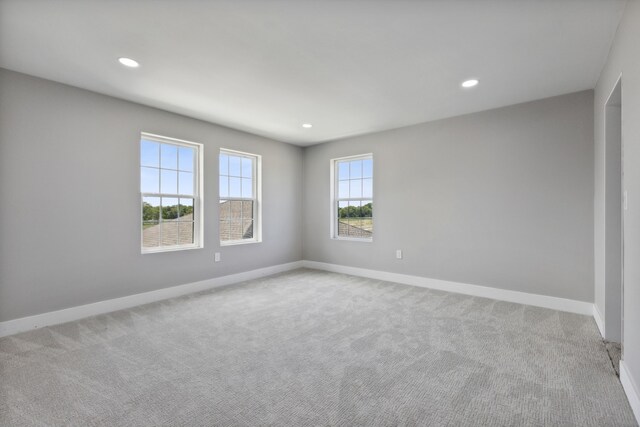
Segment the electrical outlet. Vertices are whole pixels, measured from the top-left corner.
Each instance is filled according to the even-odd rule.
[[[220,262],[221,260],[221,256],[220,252],[216,252],[214,255],[214,261],[216,262]]]
[[[396,258],[398,259],[402,259],[402,251],[401,249],[397,249],[396,252]]]

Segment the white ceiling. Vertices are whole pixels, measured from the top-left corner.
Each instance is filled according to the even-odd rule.
[[[304,145],[413,124],[591,88],[595,86],[626,2],[622,0],[465,0],[429,1],[407,0],[223,0],[219,1],[185,0],[0,0],[0,67],[18,71],[232,127],[286,142]],[[123,55],[140,61],[139,69],[126,69],[116,61]],[[479,87],[462,91],[460,82],[471,77],[480,79]],[[310,130],[300,127],[305,121],[314,124]]]

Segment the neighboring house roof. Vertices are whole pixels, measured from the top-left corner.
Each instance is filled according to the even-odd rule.
[[[219,229],[220,235],[222,240],[236,240],[249,239],[253,237],[253,206],[251,201],[225,201],[219,204],[220,216]],[[193,242],[193,213],[176,219],[166,220],[159,224],[148,227],[143,229],[143,247],[169,246]]]
[[[344,222],[340,221],[338,223],[338,236],[344,236],[362,238],[372,238],[372,231],[367,230]]]
[[[221,240],[236,240],[249,239],[253,238],[253,201],[224,201],[219,204],[219,211],[220,215],[219,230]]]
[[[221,238],[221,240],[236,240],[249,239],[253,238],[253,220],[247,220],[245,221],[220,221],[220,226],[219,230]]]
[[[193,242],[193,213],[179,218],[170,220],[165,220],[161,223],[143,229],[143,247],[169,246],[173,245],[184,244]]]
[[[253,222],[251,218],[252,210],[251,202],[227,201],[220,203],[220,214],[219,231],[222,240],[241,240],[253,237]],[[179,218],[170,220],[165,220],[160,224],[155,225],[143,229],[143,247],[169,246],[193,242],[193,213]],[[343,222],[339,221],[338,235],[360,238],[372,238],[372,231]],[[241,217],[241,212],[249,219],[235,220]]]

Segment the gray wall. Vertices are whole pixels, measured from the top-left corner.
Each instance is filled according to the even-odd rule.
[[[75,88],[0,69],[0,321],[138,293],[301,259],[301,193],[302,149],[297,147]],[[142,131],[204,143],[204,249],[140,255],[139,194],[139,136]],[[263,155],[263,243],[219,248],[217,229],[217,156],[220,146]],[[222,251],[222,263],[213,263],[214,251]]]
[[[593,91],[586,91],[509,107],[313,146],[304,151],[304,191],[303,258],[310,260],[408,274],[593,302]],[[370,243],[332,240],[329,236],[329,213],[330,159],[369,152],[374,154],[374,241]],[[395,249],[404,250],[404,260],[395,259]]]
[[[605,189],[605,167],[604,110],[607,99],[622,72],[622,124],[624,187],[628,193],[628,208],[624,213],[624,305],[623,359],[628,371],[636,385],[640,384],[640,299],[640,206],[640,120],[640,55],[638,55],[638,40],[640,40],[640,2],[630,1],[627,5],[607,61],[596,87],[594,104],[595,118],[595,198],[594,202],[595,214],[595,304],[602,315],[606,317],[605,306]]]

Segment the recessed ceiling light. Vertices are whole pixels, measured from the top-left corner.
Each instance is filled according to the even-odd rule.
[[[121,63],[121,64],[128,67],[135,68],[139,67],[139,63],[131,58],[122,57],[117,60]]]
[[[475,79],[470,79],[465,81],[460,85],[465,88],[470,88],[476,86],[479,82],[479,80]]]
[[[309,123],[306,123],[302,124],[302,127],[305,128],[311,128],[312,126],[313,125]]]

